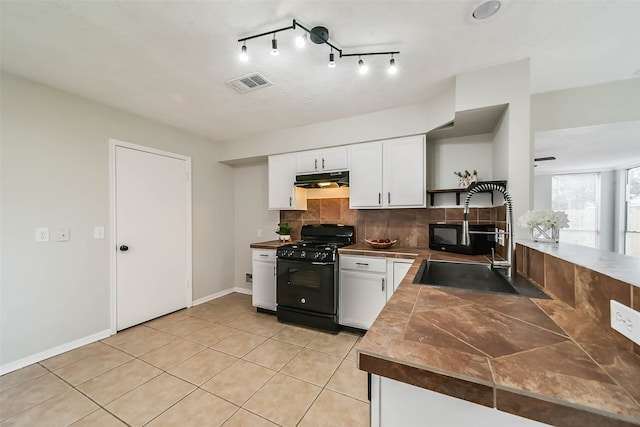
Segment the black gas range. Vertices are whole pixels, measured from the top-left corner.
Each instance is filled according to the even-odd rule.
[[[279,321],[294,323],[334,332],[338,332],[338,301],[339,287],[338,248],[353,244],[355,240],[355,227],[333,224],[303,225],[301,232],[302,241],[279,247],[276,252],[277,278],[277,316]]]

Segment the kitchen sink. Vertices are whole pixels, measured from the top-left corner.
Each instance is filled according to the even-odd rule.
[[[507,277],[498,269],[492,269],[489,264],[443,261],[426,260],[423,261],[413,282],[414,284],[465,289],[475,291],[526,296],[527,297],[549,299],[547,295],[534,285],[520,275],[511,278]]]

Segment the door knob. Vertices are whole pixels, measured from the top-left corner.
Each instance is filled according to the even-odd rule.
[[[129,248],[127,247],[129,246],[123,245],[122,244],[119,248],[120,251],[124,252],[128,251]]]

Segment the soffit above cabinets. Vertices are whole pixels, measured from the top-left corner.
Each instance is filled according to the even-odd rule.
[[[456,112],[454,121],[446,124],[427,133],[427,140],[451,138],[482,134],[492,133],[509,105],[506,104],[498,105]]]

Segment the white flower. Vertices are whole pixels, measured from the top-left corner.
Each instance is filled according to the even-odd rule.
[[[567,228],[569,221],[565,212],[561,211],[528,211],[518,219],[518,224],[523,227],[528,227],[530,228],[538,226],[543,226],[548,227],[553,225],[558,228]]]

